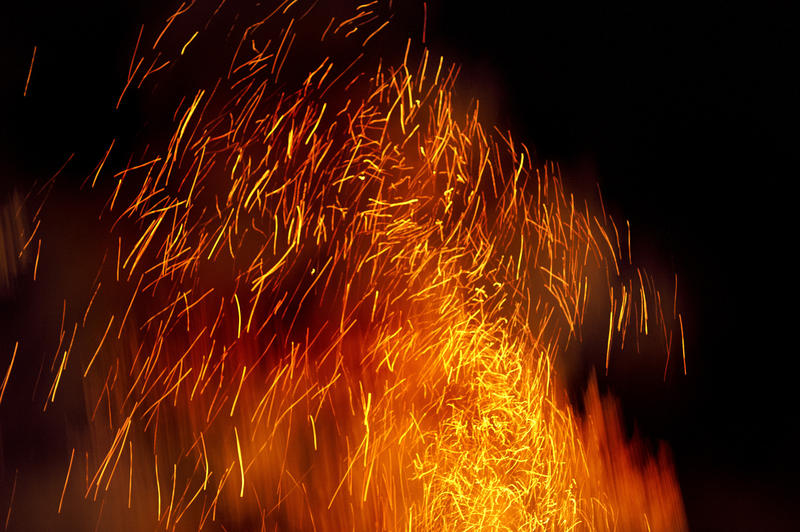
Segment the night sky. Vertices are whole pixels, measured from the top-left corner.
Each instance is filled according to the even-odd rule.
[[[601,387],[620,397],[627,424],[651,441],[665,440],[672,449],[692,530],[800,530],[800,462],[795,435],[798,416],[796,314],[796,198],[790,185],[797,178],[794,107],[797,94],[788,13],[757,8],[747,9],[716,3],[701,10],[550,7],[447,0],[427,2],[427,43],[432,52],[462,64],[458,94],[479,97],[484,118],[531,147],[539,162],[558,161],[567,187],[591,192],[596,182],[616,220],[631,220],[634,259],[669,279],[677,271],[686,338],[688,377],[671,370],[665,382],[659,362],[622,364],[600,377]],[[136,95],[118,111],[113,111],[141,23],[158,23],[173,10],[161,2],[33,2],[0,11],[0,200],[51,174],[75,151],[69,175],[85,176],[100,159],[115,135],[124,151],[137,133],[126,129],[140,113]],[[423,8],[397,15],[395,32],[419,35]],[[588,357],[569,385],[578,394],[601,357]],[[27,98],[23,94],[34,44],[37,54]],[[3,317],[15,314],[14,301],[2,300]],[[13,338],[12,318],[6,318],[2,338]]]

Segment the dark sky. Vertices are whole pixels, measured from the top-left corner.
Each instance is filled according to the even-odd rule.
[[[746,9],[718,3],[699,9],[538,7],[536,2],[499,3],[449,1],[428,1],[427,37],[432,51],[462,63],[460,91],[479,96],[488,116],[534,149],[539,159],[559,161],[568,187],[598,183],[612,212],[632,222],[635,253],[664,272],[678,272],[687,336],[688,376],[671,375],[665,384],[658,373],[632,383],[630,374],[611,372],[601,383],[621,398],[627,421],[648,438],[667,440],[673,449],[692,530],[799,530],[800,462],[795,437],[798,416],[795,323],[795,198],[790,185],[796,179],[795,114],[796,84],[789,82],[795,69],[789,14],[760,7]],[[35,176],[50,175],[75,151],[75,171],[90,170],[106,150],[109,137],[120,134],[123,148],[135,132],[124,132],[138,110],[134,104],[112,113],[139,25],[170,11],[156,2],[30,2],[0,13],[0,197]],[[22,94],[34,44],[39,48],[27,99]],[[421,15],[410,12],[396,23],[416,29]]]

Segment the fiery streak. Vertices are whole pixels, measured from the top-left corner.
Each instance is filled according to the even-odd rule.
[[[94,354],[90,360],[84,373],[84,378],[87,376],[95,359],[100,351],[107,335],[110,329],[114,319],[114,315],[112,314],[107,327]]]
[[[16,493],[16,489],[19,470],[17,468],[15,471],[13,484],[10,497],[6,518],[4,524],[4,530],[8,530],[8,527],[13,507],[14,499]]]
[[[63,504],[64,496],[66,492],[67,486],[69,479],[74,457],[75,448],[73,448],[71,453],[68,467],[64,483],[64,486],[62,490],[61,495],[59,502],[58,508],[58,512],[60,515]]]
[[[16,342],[12,355],[11,359],[1,386],[0,387],[0,403],[1,405],[5,391],[14,363],[19,345],[19,342]]]
[[[37,46],[34,46],[33,52],[31,60],[23,94],[23,97],[27,97],[28,88],[29,86],[32,73],[37,51]]]
[[[41,239],[39,239],[37,245],[37,251],[35,260],[33,277],[34,281],[36,280],[38,269],[39,260],[41,249]]]
[[[240,465],[241,481],[240,498],[244,496],[245,471],[244,464],[242,458],[240,441],[239,440],[238,431],[236,427],[234,427],[234,431],[236,442],[237,452],[239,464]]]
[[[367,64],[362,47],[382,40],[388,23],[380,1],[366,3],[310,32],[303,18],[317,6],[287,0],[251,27],[231,26],[228,35],[239,35],[232,60],[212,86],[193,88],[175,107],[171,139],[151,146],[108,179],[104,172],[114,141],[93,173],[90,194],[109,193],[100,220],[109,244],[65,350],[66,301],[46,402],[54,403],[60,382],[80,385],[92,411],[78,457],[87,473],[78,498],[67,489],[76,446],[72,452],[57,511],[99,500],[98,525],[125,518],[133,529],[195,530],[218,529],[411,530],[685,530],[681,496],[666,453],[653,458],[624,437],[615,406],[590,386],[582,419],[568,405],[555,367],[568,347],[581,340],[585,324],[608,311],[605,370],[631,334],[639,341],[657,335],[669,354],[677,302],[666,320],[654,279],[632,264],[629,223],[625,258],[619,232],[601,204],[600,212],[566,192],[554,165],[535,166],[526,147],[480,123],[477,107],[458,115],[454,88],[457,70],[407,44],[401,65]],[[189,1],[170,17],[149,47],[140,29],[122,95],[199,47],[209,30],[178,30],[194,3]],[[353,42],[358,53],[313,58],[299,77],[291,58],[295,38],[332,47]],[[115,482],[117,465],[128,447],[128,486]],[[163,499],[158,459],[170,476]],[[141,48],[156,54],[144,70]],[[686,372],[682,317],[677,315]],[[210,17],[223,17],[223,1]],[[107,334],[121,314],[116,336]],[[0,390],[2,399],[14,356]]]
[[[682,354],[683,368],[684,374],[687,374],[686,365],[686,356],[684,336],[682,316],[678,314],[681,337],[681,344]]]

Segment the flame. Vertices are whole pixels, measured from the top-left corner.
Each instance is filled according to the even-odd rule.
[[[408,44],[398,66],[325,56],[296,79],[285,72],[309,7],[286,1],[254,25],[230,28],[240,37],[229,67],[210,84],[183,93],[169,140],[155,140],[122,170],[109,175],[114,141],[86,183],[108,195],[97,227],[107,234],[103,257],[85,304],[71,319],[64,305],[57,352],[51,363],[45,410],[55,408],[70,385],[84,390],[85,430],[72,438],[57,509],[107,529],[228,530],[685,530],[686,526],[679,489],[667,454],[654,459],[623,435],[616,408],[590,386],[585,417],[578,416],[567,400],[555,368],[567,347],[581,340],[581,330],[595,303],[607,308],[606,368],[616,346],[660,333],[669,351],[676,311],[666,312],[652,278],[631,264],[630,247],[607,214],[566,192],[554,165],[536,166],[526,147],[480,123],[477,106],[457,113],[454,66]],[[176,28],[192,5],[181,5],[148,49],[140,31],[123,96],[167,72],[202,44],[205,30],[191,30],[184,39]],[[387,26],[376,1],[323,24],[313,41],[303,32],[303,46],[368,45]]]

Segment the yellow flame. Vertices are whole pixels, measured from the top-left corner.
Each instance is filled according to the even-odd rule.
[[[62,379],[82,379],[91,420],[87,445],[71,456],[59,508],[102,500],[100,522],[169,530],[239,529],[324,530],[675,530],[685,529],[682,502],[668,458],[651,459],[624,438],[614,406],[603,407],[595,387],[588,392],[586,419],[577,419],[559,384],[553,365],[567,346],[579,340],[589,301],[600,301],[610,309],[607,341],[597,348],[609,358],[615,343],[669,328],[650,279],[625,259],[614,222],[566,192],[553,165],[535,167],[526,147],[480,124],[477,107],[460,117],[454,107],[455,69],[423,50],[415,63],[408,49],[400,66],[348,64],[326,57],[294,86],[275,82],[293,48],[300,2],[284,2],[268,18],[244,30],[231,64],[214,87],[199,87],[180,102],[173,137],[115,175],[104,219],[113,238],[83,317],[82,335],[100,331],[93,351],[70,358],[60,347],[50,400]],[[366,46],[386,26],[373,1],[322,28],[322,47],[354,39]],[[147,70],[134,54],[125,91],[202,45],[202,31],[159,52]],[[155,40],[169,42],[170,25],[189,8],[182,6]],[[130,464],[127,480],[116,467],[127,445]],[[115,316],[123,315],[118,335],[107,335]],[[286,16],[279,30],[269,25]]]

